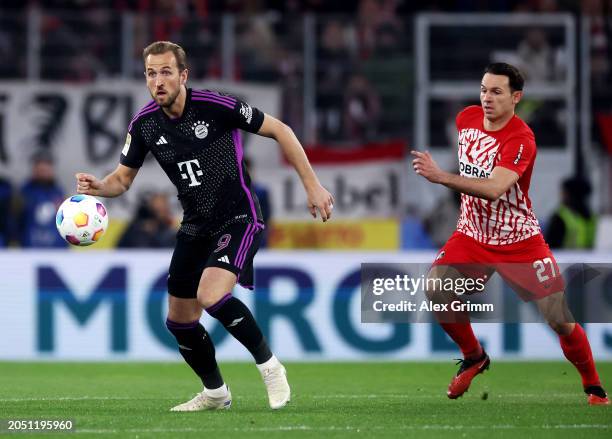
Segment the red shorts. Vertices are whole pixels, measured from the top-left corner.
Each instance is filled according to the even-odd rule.
[[[541,234],[516,243],[505,245],[493,245],[481,243],[462,233],[455,231],[438,254],[432,266],[452,266],[465,276],[472,278],[488,278],[496,271],[514,290],[524,301],[537,300],[565,289],[565,285],[556,261],[548,245]]]

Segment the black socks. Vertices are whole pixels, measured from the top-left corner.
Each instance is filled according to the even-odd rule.
[[[228,293],[214,305],[205,309],[211,316],[220,321],[230,334],[246,347],[253,356],[257,364],[261,364],[269,360],[273,356],[263,335],[252,314],[243,302]]]
[[[189,323],[178,323],[170,320],[166,320],[166,325],[168,329],[175,337],[178,343],[179,351],[185,360],[193,370],[201,379],[206,389],[216,389],[222,386],[224,382],[219,370],[215,357],[215,349],[213,343],[204,327],[197,321]]]

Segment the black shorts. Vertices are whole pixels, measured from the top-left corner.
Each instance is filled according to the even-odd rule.
[[[204,269],[208,267],[217,267],[225,269],[237,275],[239,284],[248,289],[254,289],[253,259],[260,245],[262,226],[258,224],[243,224],[235,223],[228,226],[217,234],[210,237],[204,237],[192,236],[179,232],[177,236],[177,241],[170,265],[168,280],[168,291],[170,295],[180,298],[196,298],[198,286]]]

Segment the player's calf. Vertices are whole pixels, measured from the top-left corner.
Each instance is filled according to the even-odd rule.
[[[212,306],[206,309],[209,314],[220,322],[230,334],[249,350],[258,365],[267,362],[272,357],[272,353],[267,342],[248,307],[240,300],[227,293],[222,299]]]
[[[184,359],[201,380],[205,388],[214,389],[220,388],[225,385],[216,361],[214,345],[208,333],[198,320],[187,323],[180,323],[167,319],[166,324],[167,328],[176,338],[179,350]]]

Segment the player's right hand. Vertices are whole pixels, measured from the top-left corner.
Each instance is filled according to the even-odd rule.
[[[94,176],[90,174],[82,173],[78,173],[75,175],[77,182],[77,193],[81,194],[94,195],[98,195],[98,191],[100,190],[102,185],[101,181]]]
[[[413,165],[415,172],[433,183],[441,183],[444,173],[428,151],[422,152],[413,150],[409,152],[414,156]]]
[[[318,184],[312,188],[307,188],[308,207],[313,218],[317,218],[317,212],[319,213],[323,222],[328,221],[331,217],[333,208],[334,198],[324,187]]]

